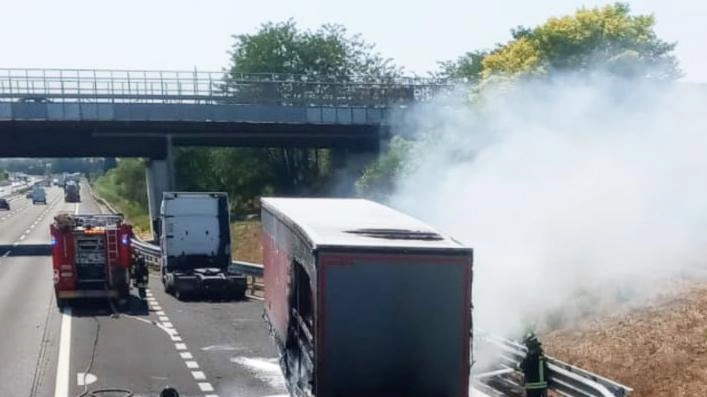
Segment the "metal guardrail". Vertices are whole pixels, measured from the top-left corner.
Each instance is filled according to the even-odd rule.
[[[263,277],[263,265],[255,263],[240,261],[232,261],[232,267],[237,271],[248,276],[257,277]]]
[[[259,264],[241,261],[232,261],[231,267],[236,271],[243,274],[247,277],[247,282],[249,291],[248,294],[251,298],[261,299],[263,298],[255,293],[264,289],[261,280],[263,273],[263,266]],[[159,246],[133,237],[132,242],[133,248],[144,258],[148,266],[159,268],[161,264],[161,251]]]
[[[627,397],[631,395],[633,389],[601,376],[551,357],[547,357],[549,372],[548,377],[551,390],[564,397]],[[513,380],[507,377],[510,373],[504,370],[516,368],[526,354],[527,349],[518,343],[481,332],[475,332],[475,344],[477,349],[482,349],[486,352],[495,351],[494,357],[499,357],[498,368],[488,372],[492,375],[477,374],[478,381],[484,383],[500,383],[513,384]],[[503,377],[507,379],[497,379]]]
[[[159,246],[142,240],[138,238],[133,238],[131,241],[133,248],[143,256],[148,264],[159,267],[161,256],[161,251]],[[263,274],[263,265],[260,264],[242,261],[232,261],[232,267],[237,271],[247,276],[261,278]],[[120,212],[112,206],[109,202],[98,195],[89,185],[90,192],[93,197],[111,213],[115,214],[119,214]]]
[[[454,85],[450,80],[413,77],[383,78],[372,76],[321,76],[267,73],[245,74],[227,74],[223,72],[196,71],[113,70],[89,69],[22,69],[0,68],[0,101],[44,102],[135,103],[221,103],[244,104],[270,104],[310,106],[387,106],[394,103],[424,101],[441,90],[449,89]]]

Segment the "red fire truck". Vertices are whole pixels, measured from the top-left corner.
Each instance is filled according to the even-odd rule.
[[[424,223],[385,206],[370,201],[357,199],[313,199],[263,198],[262,202],[265,296],[265,318],[280,354],[280,362],[290,393],[294,396],[339,397],[428,396],[467,397],[469,393],[471,304],[472,250],[433,229]]]
[[[130,292],[131,279],[134,286],[138,288],[140,297],[144,299],[148,278],[148,273],[144,260],[134,255],[131,248],[132,226],[124,222],[121,214],[101,214],[81,215],[59,214],[50,228],[52,242],[53,276],[57,304],[61,307],[65,305],[69,299],[80,298],[118,298],[118,303],[124,303]]]

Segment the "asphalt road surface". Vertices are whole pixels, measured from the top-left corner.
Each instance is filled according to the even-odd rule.
[[[79,302],[60,312],[54,298],[50,256],[25,253],[24,246],[49,243],[49,226],[57,212],[96,213],[100,209],[83,186],[81,204],[65,203],[60,188],[48,188],[48,205],[34,205],[23,196],[11,198],[11,211],[0,211],[0,396],[41,396],[70,397],[79,395],[86,389],[118,388],[131,390],[137,396],[157,396],[162,388],[168,385],[177,388],[182,396],[219,396],[262,397],[286,394],[273,346],[266,332],[262,318],[262,303],[258,301],[230,302],[181,302],[163,292],[159,279],[153,276],[146,303],[134,297],[117,316],[108,301]]]

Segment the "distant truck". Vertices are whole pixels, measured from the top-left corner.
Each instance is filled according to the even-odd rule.
[[[246,289],[246,276],[231,270],[231,240],[228,195],[223,193],[164,192],[162,201],[158,226],[160,231],[161,263],[161,276],[165,291],[174,295],[179,299],[196,296],[207,296],[225,299],[239,299],[244,297]]]
[[[46,205],[47,203],[46,190],[41,187],[35,187],[32,192],[32,196],[31,196],[33,205],[34,204],[41,203]]]
[[[80,187],[78,183],[70,180],[71,181],[67,181],[64,187],[64,194],[65,202],[70,203],[77,203],[81,201],[80,194]]]
[[[279,361],[291,396],[340,397],[402,396],[411,397],[449,396],[465,397],[469,395],[471,312],[472,250],[418,220],[375,202],[356,199],[263,198],[261,208],[265,293],[265,319],[280,356]]]

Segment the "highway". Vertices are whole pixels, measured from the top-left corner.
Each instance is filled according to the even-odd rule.
[[[57,188],[48,188],[48,205],[34,205],[23,196],[11,198],[12,211],[0,211],[0,358],[0,396],[40,396],[71,397],[79,395],[86,389],[119,388],[131,390],[137,396],[155,396],[167,385],[177,388],[182,396],[226,396],[259,397],[286,395],[275,352],[262,321],[262,301],[230,302],[181,302],[163,292],[159,277],[151,276],[147,305],[135,298],[116,316],[109,302],[99,301],[74,304],[60,312],[55,304],[50,256],[25,256],[21,246],[31,244],[49,244],[49,226],[55,214],[62,212],[94,213],[101,211],[83,186],[81,204],[64,203],[62,192]]]

